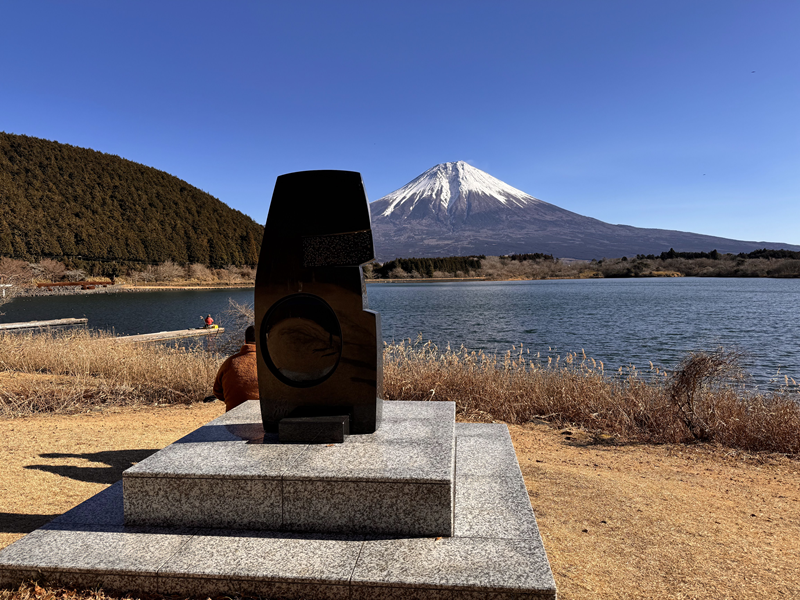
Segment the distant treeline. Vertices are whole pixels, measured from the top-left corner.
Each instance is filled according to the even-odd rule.
[[[481,256],[458,257],[412,258],[400,258],[380,264],[375,265],[368,269],[367,276],[382,278],[429,277],[441,277],[468,276],[468,274],[481,269],[481,260],[487,257]]]
[[[563,262],[551,255],[538,253],[491,256],[398,259],[381,264],[377,263],[364,267],[367,278],[395,279],[414,278],[477,277],[497,280],[512,279],[583,278],[666,277],[695,276],[712,277],[776,277],[789,278],[800,277],[800,252],[781,250],[757,250],[749,253],[723,254],[715,250],[708,252],[679,252],[671,249],[658,255],[639,255],[630,259],[626,257],[586,261]]]
[[[258,260],[263,227],[244,214],[229,207],[216,198],[165,172],[104,153],[31,137],[0,132],[0,255],[33,262],[48,258],[63,262],[68,268],[85,270],[93,274],[121,274],[128,270],[171,261],[181,265],[200,264],[213,268],[236,266],[254,266]]]
[[[708,252],[676,252],[672,249],[659,255],[640,255],[630,260],[626,257],[593,261],[589,266],[594,276],[599,277],[697,276],[708,277],[769,277],[792,278],[800,277],[800,252],[784,250],[757,250],[749,253],[723,254],[715,250]]]
[[[667,252],[663,252],[657,256],[652,254],[646,255],[639,254],[636,258],[640,260],[644,259],[653,260],[659,259],[666,260],[678,258],[690,260],[703,259],[719,260],[725,257],[729,257],[734,255],[728,254],[721,254],[716,249],[709,252],[677,252],[672,248]],[[740,253],[735,256],[740,259],[800,259],[800,252],[787,250],[773,250],[764,248],[747,253]]]
[[[536,253],[529,253],[527,254],[513,254],[503,257],[513,261],[523,262],[526,261],[554,261],[556,260],[553,255],[548,254]]]

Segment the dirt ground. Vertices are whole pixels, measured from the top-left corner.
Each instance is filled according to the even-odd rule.
[[[715,599],[800,598],[800,462],[782,457],[753,457],[705,446],[658,446],[613,444],[576,430],[555,430],[541,423],[509,427],[562,600],[601,598]],[[0,420],[0,548],[5,546],[120,479],[123,470],[222,413],[222,403],[101,411],[71,416],[50,416]]]

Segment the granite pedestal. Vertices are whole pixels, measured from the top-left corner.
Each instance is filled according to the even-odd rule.
[[[452,536],[455,460],[454,403],[441,402],[393,402],[384,413],[385,424],[374,434],[349,436],[340,444],[279,444],[277,434],[263,434],[258,403],[247,402],[124,472],[123,477],[125,525],[252,529],[337,533],[373,533],[412,536]]]
[[[382,428],[375,434],[348,437],[344,444],[309,446],[264,443],[257,403],[250,403],[203,427],[125,472],[121,481],[0,552],[0,585],[17,585],[28,578],[55,585],[189,595],[249,594],[265,597],[316,598],[487,599],[556,598],[555,584],[506,426],[497,424],[452,424],[452,403],[386,402]],[[273,446],[276,461],[264,461],[266,446]],[[451,535],[425,532],[448,530]],[[355,503],[369,498],[367,507]]]

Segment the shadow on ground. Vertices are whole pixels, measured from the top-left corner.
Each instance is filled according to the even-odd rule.
[[[102,463],[107,466],[48,465],[44,464],[28,465],[24,467],[26,469],[44,471],[79,481],[90,483],[105,484],[112,484],[122,479],[122,472],[158,451],[158,449],[133,449],[87,453],[49,453],[39,454],[40,458],[49,459],[60,459],[69,458],[82,459],[92,463]]]
[[[59,515],[55,514],[48,515],[40,514],[24,514],[0,512],[0,533],[18,533],[25,534],[33,531],[41,527]]]

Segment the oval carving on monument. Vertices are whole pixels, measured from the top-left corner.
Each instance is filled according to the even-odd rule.
[[[339,363],[342,349],[342,333],[338,318],[332,308],[320,297],[309,294],[294,294],[279,301],[269,310],[262,323],[261,340],[265,362],[272,373],[282,382],[293,387],[310,387],[320,384],[332,375]]]

